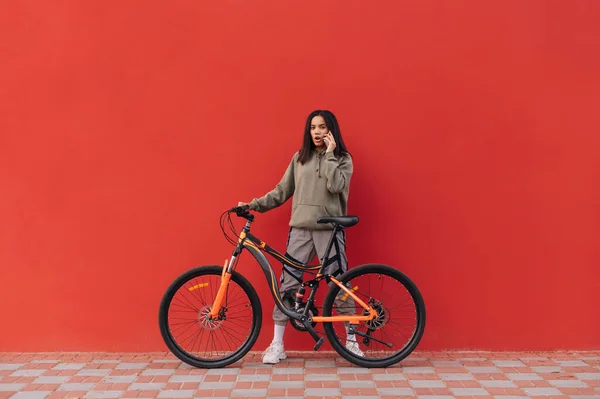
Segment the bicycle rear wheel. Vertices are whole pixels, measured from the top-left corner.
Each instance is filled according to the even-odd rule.
[[[378,315],[375,319],[355,325],[355,330],[368,336],[358,334],[347,336],[348,322],[324,322],[324,331],[333,348],[345,359],[362,367],[387,367],[400,361],[410,354],[416,347],[424,333],[426,314],[424,301],[415,284],[404,274],[398,270],[385,265],[370,264],[356,267],[341,276],[339,280],[364,302],[377,310]],[[345,292],[339,286],[332,284],[325,298],[323,306],[323,316],[333,316],[335,308],[337,315],[368,315],[368,313]],[[337,297],[337,306],[333,306]]]
[[[207,316],[218,291],[221,281],[222,266],[203,266],[187,271],[179,277],[169,286],[162,299],[159,311],[159,326],[164,341],[173,354],[181,360],[195,367],[204,368],[217,368],[224,367],[235,362],[241,358],[252,348],[260,331],[262,320],[262,309],[257,293],[245,277],[234,271],[229,282],[226,294],[223,299],[222,309],[217,320],[209,320]]]

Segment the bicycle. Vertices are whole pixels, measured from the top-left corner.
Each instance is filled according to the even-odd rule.
[[[235,270],[243,250],[249,251],[264,273],[276,306],[286,315],[294,328],[308,332],[316,342],[313,349],[318,350],[325,341],[315,330],[316,323],[322,323],[326,337],[335,351],[348,361],[363,367],[387,367],[401,361],[415,349],[424,334],[426,315],[424,300],[416,285],[401,271],[383,264],[365,264],[351,268],[337,279],[335,274],[323,274],[329,258],[335,233],[359,223],[357,216],[319,217],[316,223],[331,223],[333,230],[322,263],[317,265],[302,264],[290,259],[250,233],[250,227],[255,218],[246,205],[227,210],[221,216],[221,229],[229,242],[236,246],[230,258],[222,266],[214,265],[200,266],[184,272],[171,283],[162,298],[159,311],[159,326],[163,340],[175,356],[187,364],[200,368],[221,368],[236,362],[249,352],[258,338],[262,323],[262,308],[257,292],[247,279]],[[304,281],[291,298],[282,298],[274,271],[264,253],[288,266],[315,275],[312,279]],[[315,295],[322,280],[330,286],[323,301],[321,317],[315,304]],[[345,347],[342,339],[352,333],[362,352],[362,357]],[[238,236],[231,219],[232,212],[247,221]],[[223,226],[226,218],[235,238],[229,237]],[[390,307],[401,294],[405,294],[405,300],[397,307]],[[333,306],[336,298],[345,303],[344,314],[340,314],[341,306]],[[398,327],[396,331],[383,330],[394,326]],[[311,292],[304,302],[307,287]],[[404,337],[404,345],[395,342]]]

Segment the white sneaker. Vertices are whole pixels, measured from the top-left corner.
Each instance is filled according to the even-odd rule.
[[[363,357],[364,357],[364,354],[360,348],[358,342],[354,341],[347,341],[346,343],[346,347],[349,351],[358,356]]]
[[[263,355],[262,360],[264,364],[277,364],[280,360],[284,360],[288,357],[284,351],[284,347],[282,342],[272,342],[269,346],[265,351]]]

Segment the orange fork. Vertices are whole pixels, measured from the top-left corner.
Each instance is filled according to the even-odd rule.
[[[218,316],[221,309],[221,305],[226,292],[229,281],[231,277],[231,273],[227,272],[227,268],[228,262],[226,258],[223,268],[221,283],[209,315],[210,319],[214,319]]]

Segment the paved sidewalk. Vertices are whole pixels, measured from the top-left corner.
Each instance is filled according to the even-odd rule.
[[[201,398],[206,397],[331,398],[393,398],[404,397],[440,399],[455,397],[466,398],[495,398],[510,399],[520,397],[591,398],[600,399],[600,351],[576,352],[512,353],[500,352],[417,352],[397,365],[386,369],[367,369],[354,366],[332,353],[288,353],[289,359],[275,366],[260,364],[260,354],[251,353],[242,361],[223,369],[194,369],[177,360],[170,353],[0,353],[0,398],[40,399],[45,398]]]

